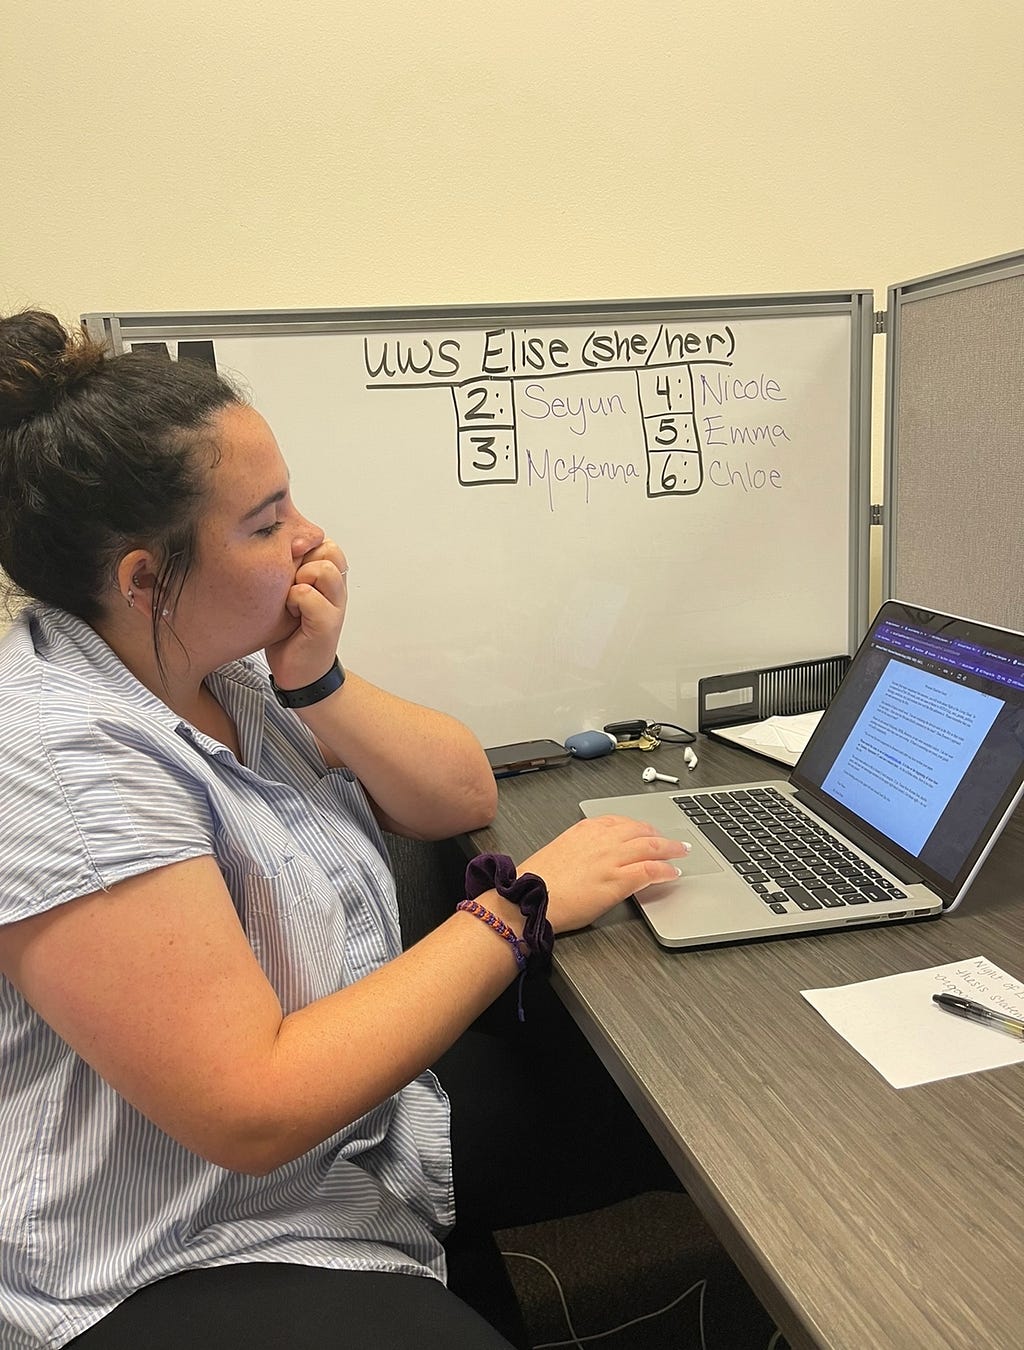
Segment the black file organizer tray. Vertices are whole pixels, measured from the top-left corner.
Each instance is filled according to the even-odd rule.
[[[852,660],[847,654],[766,668],[700,678],[698,685],[698,728],[703,733],[714,737],[717,728],[762,721],[774,716],[788,716],[824,709],[838,688]]]

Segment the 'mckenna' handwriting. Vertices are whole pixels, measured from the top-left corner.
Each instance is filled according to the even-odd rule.
[[[554,492],[554,483],[566,483],[582,487],[585,502],[589,504],[591,497],[591,484],[599,480],[627,482],[641,477],[639,468],[633,462],[601,461],[592,461],[583,456],[574,454],[569,457],[558,456],[552,459],[549,450],[545,448],[538,460],[530,450],[526,449],[527,487],[541,482],[546,486],[549,509],[553,513],[555,509]]]

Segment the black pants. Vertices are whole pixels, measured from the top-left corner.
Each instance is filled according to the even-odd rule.
[[[516,1021],[514,986],[441,1058],[435,1069],[452,1102],[451,1138],[458,1223],[489,1230],[513,1227],[594,1210],[648,1190],[678,1190],[680,1184],[559,1000],[545,982],[527,983],[524,999],[526,1022]]]
[[[452,1103],[452,1149],[458,1224],[445,1243],[449,1269],[448,1290],[432,1279],[389,1273],[341,1271],[271,1263],[226,1266],[180,1273],[143,1288],[71,1344],[78,1350],[157,1350],[343,1350],[384,1347],[390,1350],[505,1350],[526,1345],[526,1335],[512,1286],[492,1235],[495,1230],[599,1208],[645,1190],[678,1188],[677,1181],[567,1015],[545,984],[526,991],[527,1023],[517,1023],[513,993],[503,998],[443,1056],[436,1069]]]
[[[407,1350],[509,1350],[509,1342],[467,1305],[434,1279],[390,1273],[328,1270],[311,1267],[267,1263],[233,1265],[184,1272],[148,1285],[71,1343],[77,1350],[372,1350]]]

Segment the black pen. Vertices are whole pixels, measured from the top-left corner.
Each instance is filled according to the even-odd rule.
[[[1019,1039],[1024,1040],[1024,1020],[1010,1016],[983,1006],[965,998],[943,993],[932,995],[933,1002],[947,1011],[963,1018],[981,1023],[1003,1031]]]

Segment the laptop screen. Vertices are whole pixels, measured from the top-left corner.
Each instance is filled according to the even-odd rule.
[[[960,895],[1024,786],[1024,635],[892,601],[883,605],[792,774],[792,783],[905,862],[949,904]]]

